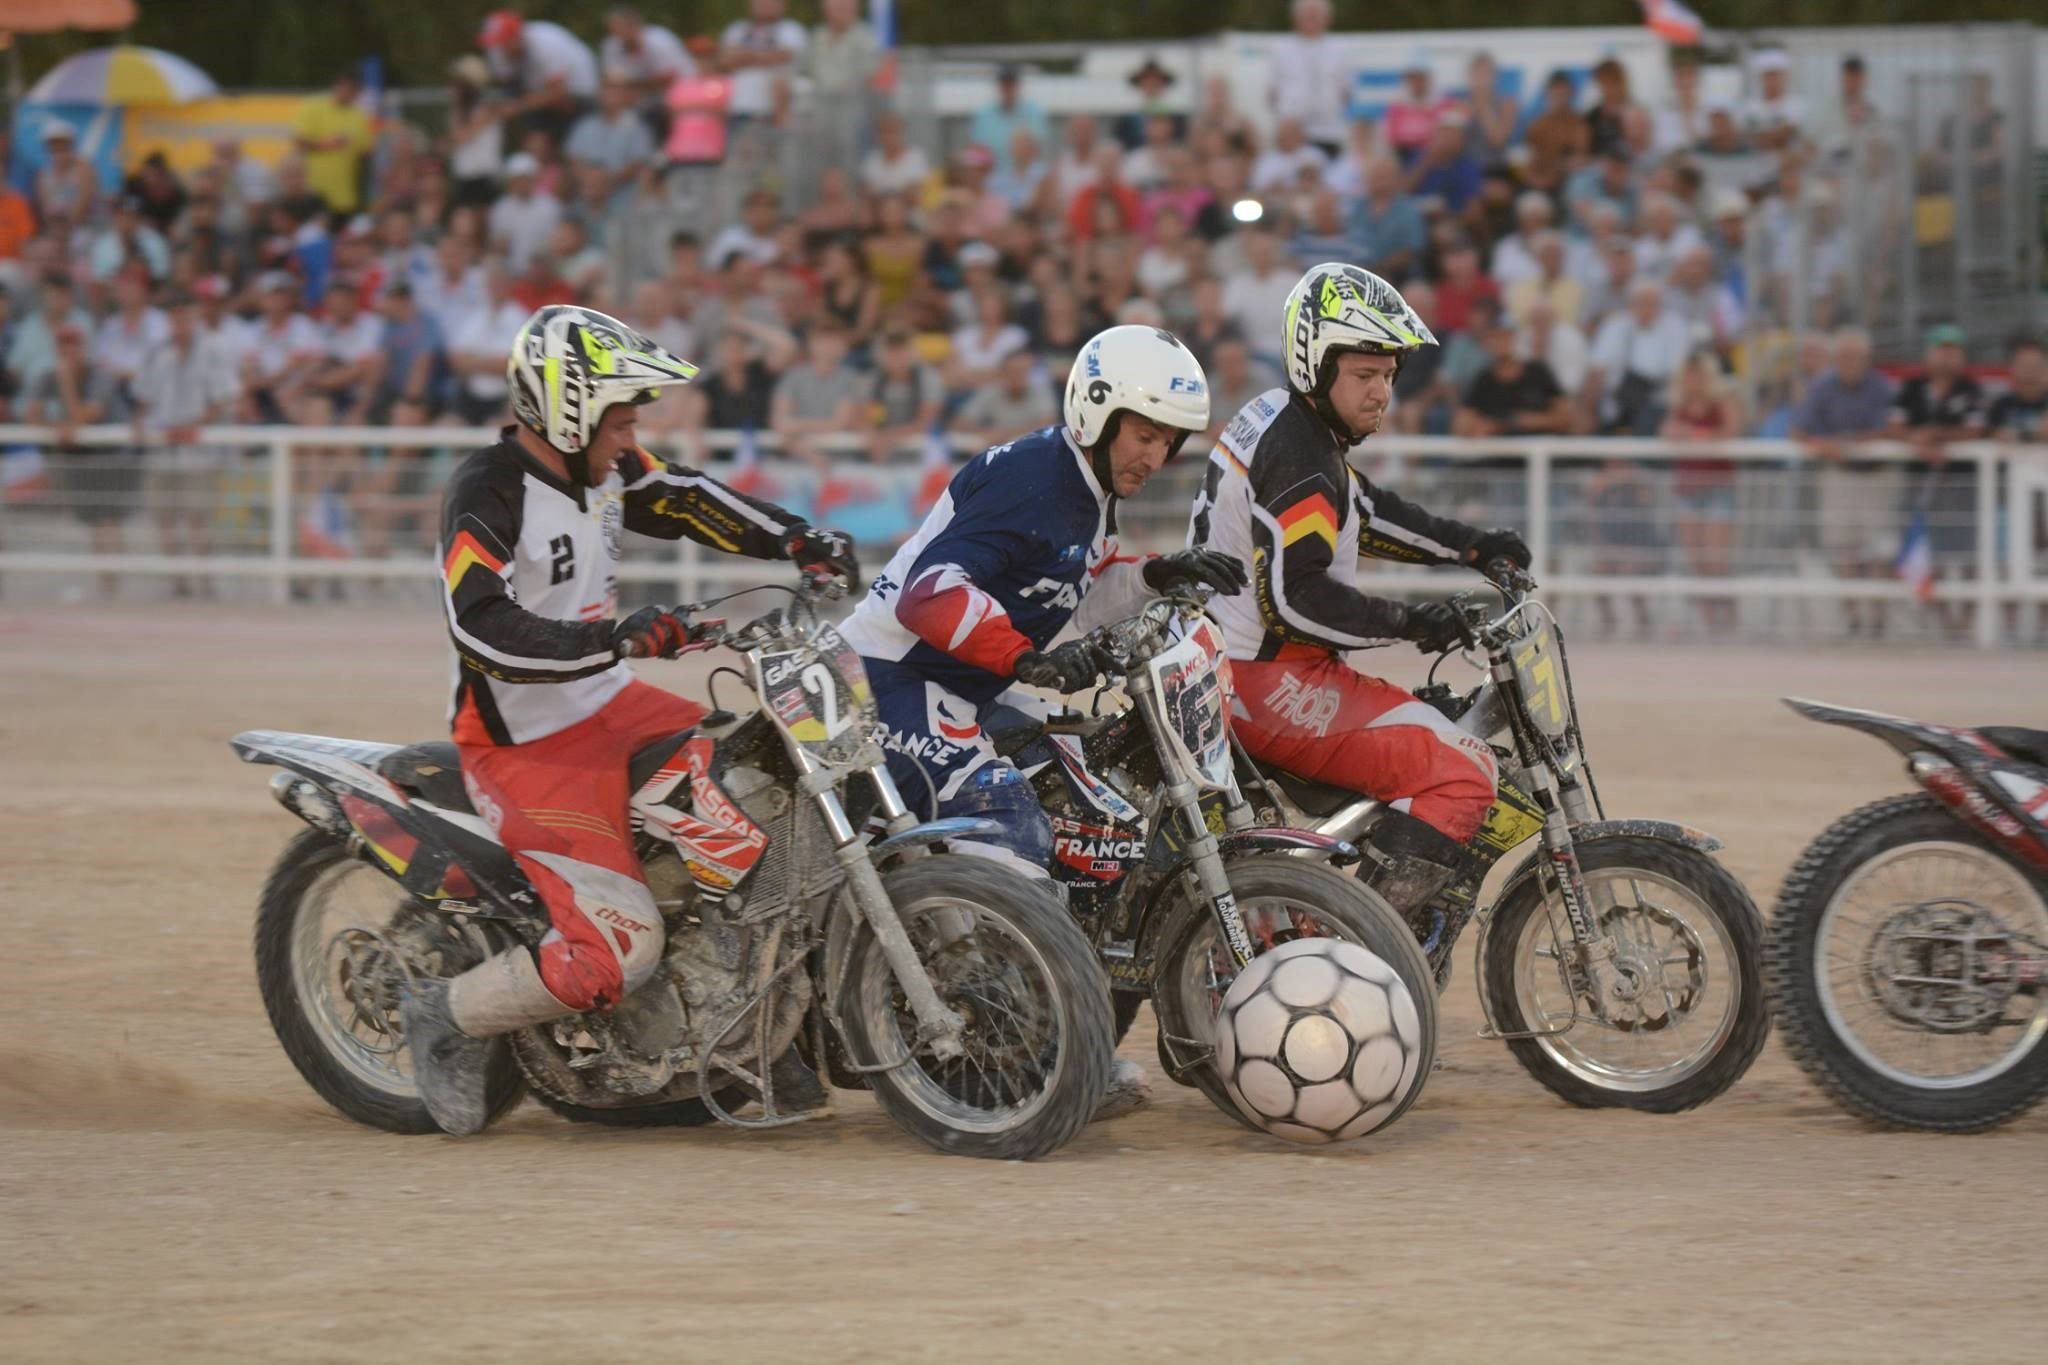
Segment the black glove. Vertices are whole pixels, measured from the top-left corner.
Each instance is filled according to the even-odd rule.
[[[1468,562],[1483,572],[1497,559],[1506,558],[1518,569],[1525,571],[1530,569],[1533,557],[1527,545],[1515,530],[1504,528],[1496,528],[1480,533],[1468,553]]]
[[[1147,560],[1141,571],[1142,580],[1156,592],[1168,593],[1187,586],[1207,584],[1223,595],[1237,595],[1249,582],[1249,574],[1240,560],[1219,551],[1200,549],[1189,549]]]
[[[1414,642],[1424,653],[1442,653],[1454,647],[1475,643],[1475,637],[1459,612],[1447,602],[1426,602],[1408,606],[1400,633],[1402,638]]]
[[[789,557],[800,569],[828,573],[843,577],[851,588],[859,588],[861,580],[853,538],[845,532],[799,525],[790,532],[785,541],[785,548]]]
[[[1086,640],[1074,640],[1061,645],[1048,652],[1031,650],[1018,657],[1013,667],[1013,676],[1020,682],[1065,693],[1080,691],[1094,685],[1107,666],[1099,650]]]
[[[689,641],[689,621],[680,611],[649,605],[614,624],[611,637],[612,650],[619,657],[644,657],[675,658]]]

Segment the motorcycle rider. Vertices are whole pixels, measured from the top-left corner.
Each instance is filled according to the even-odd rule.
[[[1432,653],[1468,638],[1460,618],[1446,602],[1409,603],[1368,593],[1357,582],[1361,558],[1482,567],[1503,558],[1526,570],[1531,553],[1513,530],[1482,530],[1426,511],[1365,479],[1347,460],[1348,451],[1380,427],[1403,356],[1436,340],[1390,283],[1356,266],[1330,262],[1310,268],[1291,291],[1284,309],[1286,384],[1254,398],[1224,426],[1191,515],[1189,542],[1241,557],[1252,566],[1253,593],[1213,603],[1234,668],[1233,728],[1252,755],[1297,775],[1374,796],[1390,808],[1372,833],[1367,879],[1410,923],[1448,884],[1468,902],[1477,889],[1467,845],[1495,798],[1495,760],[1488,745],[1397,686],[1346,665],[1342,653],[1405,639]]]
[[[1064,394],[1063,421],[989,449],[962,468],[918,530],[892,557],[842,631],[862,656],[880,717],[891,772],[910,806],[928,817],[972,816],[993,820],[1001,833],[955,845],[962,851],[1014,859],[1029,876],[1049,878],[1052,826],[1023,773],[997,753],[984,727],[1017,682],[1069,694],[1095,684],[1102,671],[1095,650],[1082,639],[1046,648],[1069,622],[1082,631],[1130,614],[1151,594],[1198,582],[1235,594],[1248,582],[1240,562],[1200,547],[1142,559],[1122,551],[1117,538],[1117,502],[1134,494],[1209,421],[1208,385],[1198,361],[1174,335],[1149,325],[1111,326],[1085,343],[1072,366]],[[1136,1066],[1119,1062],[1111,1088],[1128,1097],[1141,1085]]]
[[[705,708],[633,678],[628,657],[674,657],[687,641],[688,621],[652,606],[615,620],[615,583],[625,530],[669,540],[685,537],[730,552],[858,578],[851,538],[811,527],[790,512],[650,455],[635,443],[636,410],[698,370],[607,314],[558,304],[534,312],[515,338],[506,367],[515,422],[457,469],[444,494],[439,555],[444,566],[444,604],[453,650],[452,729],[471,802],[516,858],[547,908],[552,927],[537,949],[513,948],[450,980],[424,980],[405,995],[401,1011],[420,1095],[436,1124],[449,1133],[474,1133],[486,1124],[487,1039],[510,1030],[617,1003],[653,972],[665,941],[662,917],[640,873],[628,818],[627,763],[635,750],[700,721]]]

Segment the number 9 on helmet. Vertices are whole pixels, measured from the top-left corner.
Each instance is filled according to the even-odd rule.
[[[1064,395],[1064,420],[1078,446],[1090,453],[1115,438],[1119,413],[1131,412],[1180,431],[1167,457],[1177,454],[1187,435],[1207,430],[1210,412],[1209,391],[1203,370],[1193,354],[1170,332],[1150,326],[1133,324],[1110,327],[1084,344],[1070,371]]]

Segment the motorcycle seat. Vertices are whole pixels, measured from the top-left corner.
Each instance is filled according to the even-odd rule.
[[[1044,734],[1044,728],[1041,724],[1031,723],[992,728],[987,732],[998,758],[1012,758]]]
[[[1327,816],[1360,799],[1362,794],[1353,790],[1296,776],[1263,761],[1255,761],[1261,775],[1278,786],[1287,797],[1306,814],[1319,817]]]
[[[2048,731],[2011,726],[1987,726],[1978,728],[1978,733],[2014,757],[2029,763],[2048,767]]]
[[[444,809],[475,814],[461,777],[459,753],[452,741],[437,740],[418,743],[400,749],[381,759],[376,768],[381,775],[408,794]],[[629,790],[638,790],[696,731],[691,727],[638,750],[629,761]]]

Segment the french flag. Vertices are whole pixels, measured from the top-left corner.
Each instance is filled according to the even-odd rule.
[[[1894,570],[1898,577],[1912,586],[1916,597],[1923,602],[1931,602],[1935,594],[1935,578],[1930,533],[1925,510],[1916,511],[1904,534]]]
[[[300,555],[311,558],[342,559],[354,558],[357,550],[354,528],[343,501],[332,488],[324,490],[308,501],[298,527],[298,546]]]
[[[1698,15],[1678,0],[1640,0],[1645,22],[1664,42],[1679,46],[1699,45],[1705,37],[1706,25]]]

